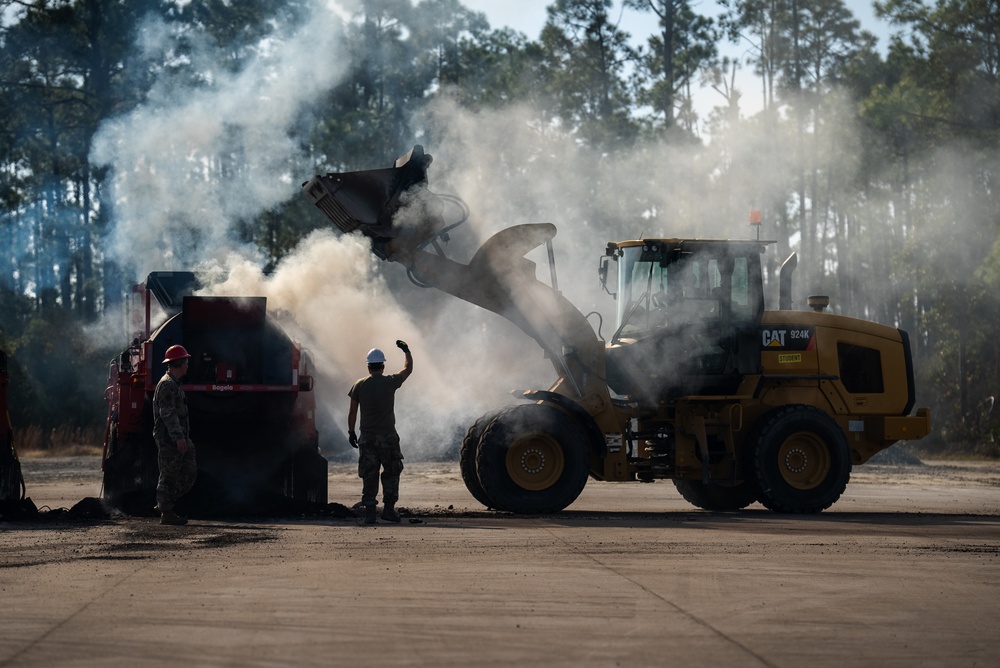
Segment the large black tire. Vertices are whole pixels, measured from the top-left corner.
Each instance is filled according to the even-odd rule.
[[[513,408],[503,413],[489,423],[481,439],[477,459],[477,471],[485,493],[494,503],[495,509],[522,514],[543,514],[561,511],[572,503],[584,488],[589,474],[587,442],[585,432],[573,417],[551,406],[540,404],[528,404]]]
[[[473,497],[487,508],[496,508],[496,504],[486,493],[480,481],[476,464],[481,438],[487,427],[498,415],[499,411],[493,411],[478,418],[469,429],[462,441],[459,460],[462,480]]]
[[[732,485],[726,485],[690,480],[674,480],[674,485],[683,498],[696,507],[712,511],[733,511],[743,509],[757,500],[756,491],[752,483],[747,481]]]
[[[156,492],[158,477],[157,449],[151,437],[147,438],[136,437],[119,439],[117,425],[113,423],[109,436],[108,457],[104,463],[103,486],[103,498],[107,506],[132,516],[151,516],[155,514]]]
[[[298,450],[289,463],[285,479],[285,496],[298,501],[325,506],[328,502],[328,461],[319,454],[317,445],[310,439],[305,447]]]
[[[773,511],[787,513],[815,513],[826,509],[839,499],[849,480],[852,467],[848,442],[841,428],[830,416],[815,407],[804,405],[790,405],[778,409],[764,417],[751,440],[754,481],[758,498],[763,505]]]

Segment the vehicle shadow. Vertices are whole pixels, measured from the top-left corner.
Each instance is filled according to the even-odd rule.
[[[722,530],[741,529],[785,534],[789,532],[835,530],[842,533],[871,534],[884,533],[888,527],[902,529],[957,528],[965,526],[1000,536],[1000,515],[988,515],[909,512],[852,512],[830,511],[813,514],[785,514],[754,508],[728,512],[718,512],[698,510],[654,512],[570,510],[544,515],[521,515],[487,510],[479,511],[451,511],[438,509],[425,513],[416,508],[409,512],[424,522],[438,524],[453,521],[466,527],[485,522],[493,526],[508,524],[519,527],[525,524],[559,527]]]

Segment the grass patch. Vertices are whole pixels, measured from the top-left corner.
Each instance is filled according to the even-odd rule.
[[[19,458],[32,458],[86,456],[100,455],[103,451],[103,430],[94,427],[88,428],[78,428],[66,426],[53,429],[47,429],[33,425],[23,428],[15,429],[13,436],[14,446]]]
[[[904,448],[909,452],[924,461],[946,460],[969,461],[980,461],[987,462],[1000,460],[1000,443],[973,443],[969,442],[959,443],[944,443],[932,441],[928,443],[918,442],[910,443]]]

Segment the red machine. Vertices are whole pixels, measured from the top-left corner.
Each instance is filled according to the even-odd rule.
[[[10,421],[8,407],[8,391],[9,379],[6,353],[0,350],[0,519],[19,516],[25,508],[25,486],[19,461],[13,445],[13,432]]]
[[[103,459],[105,502],[131,515],[153,514],[158,473],[156,447],[152,437],[152,396],[157,383],[165,372],[164,354],[171,345],[182,344],[193,356],[182,384],[189,406],[192,439],[197,448],[198,478],[193,490],[178,502],[178,512],[195,515],[299,512],[327,504],[327,461],[319,454],[310,357],[267,313],[265,297],[194,297],[201,283],[193,272],[152,272],[144,283],[133,286],[129,311],[131,344],[111,361],[106,398],[108,410]]]

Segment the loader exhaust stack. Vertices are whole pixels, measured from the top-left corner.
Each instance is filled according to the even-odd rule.
[[[797,265],[797,253],[793,252],[786,259],[782,264],[779,271],[779,310],[791,310],[792,306],[792,275]]]

